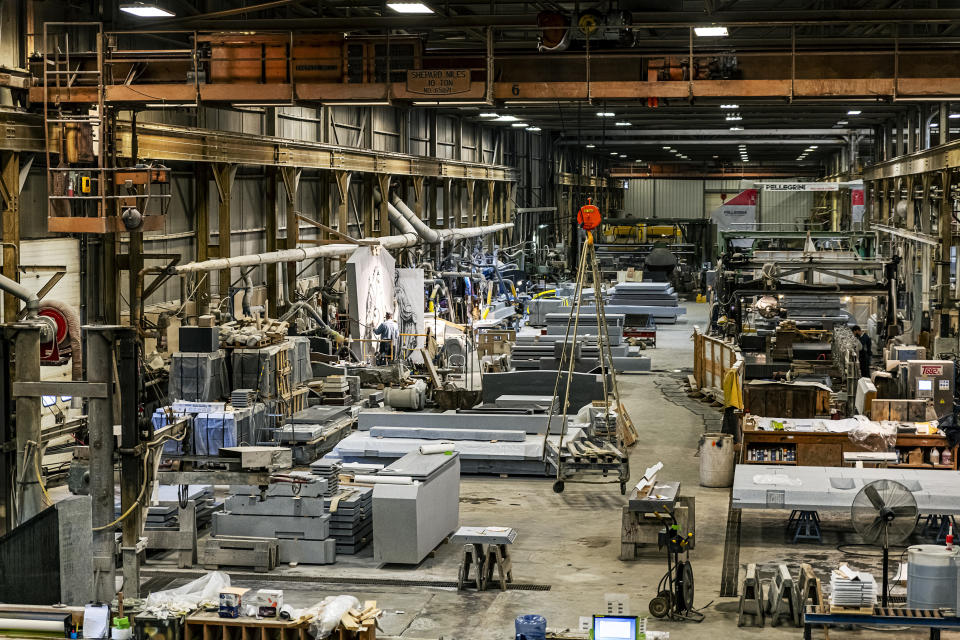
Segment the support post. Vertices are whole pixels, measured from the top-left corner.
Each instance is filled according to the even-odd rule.
[[[87,381],[108,383],[106,398],[88,398],[88,418],[90,445],[90,493],[92,501],[94,591],[96,602],[111,602],[115,591],[115,533],[112,527],[98,531],[97,528],[107,525],[115,519],[114,494],[114,473],[113,460],[114,442],[113,427],[115,422],[114,409],[114,331],[123,328],[112,326],[85,326],[83,330],[86,338],[87,352]]]
[[[19,282],[20,214],[20,174],[19,167],[21,155],[17,152],[0,152],[0,197],[2,208],[2,274],[12,280]],[[16,322],[19,308],[19,299],[8,293],[3,293],[3,318],[6,323]]]
[[[461,224],[462,227],[476,226],[475,188],[476,181],[468,178],[465,182],[466,192],[467,192],[466,205],[467,210],[465,219],[462,219]]]
[[[36,396],[15,396],[16,416],[16,439],[17,461],[16,479],[18,507],[16,523],[21,524],[39,513],[43,508],[43,498],[34,464],[34,455],[40,455],[39,446],[41,439],[41,398]],[[39,325],[31,323],[19,323],[14,326],[15,336],[15,381],[20,382],[40,382],[40,342],[41,334]]]
[[[391,235],[389,218],[388,206],[390,195],[390,184],[392,176],[387,174],[377,174],[376,177],[381,197],[380,203],[378,211],[379,215],[379,237]]]
[[[286,249],[295,249],[299,242],[299,222],[297,218],[297,206],[299,188],[302,172],[299,168],[291,167],[281,167],[280,171],[283,181],[286,198],[285,202],[286,220]],[[297,263],[289,263],[286,267],[287,289],[290,301],[294,301],[296,287]]]
[[[218,258],[227,258],[231,256],[232,227],[231,222],[231,205],[232,191],[238,165],[228,164],[217,164],[212,168],[218,192],[218,226],[219,230],[218,245]],[[232,279],[230,269],[224,269],[219,272],[219,291],[220,299],[224,300],[229,294]]]
[[[954,243],[952,230],[953,202],[951,195],[951,190],[953,179],[953,172],[947,169],[941,172],[942,195],[940,202],[938,214],[939,214],[940,252],[939,268],[938,273],[939,300],[941,312],[947,309],[952,299],[952,293],[950,285],[951,260],[950,251]],[[949,330],[941,323],[940,337],[946,337],[944,329]]]
[[[265,237],[265,251],[271,252],[279,250],[278,237],[278,218],[279,214],[278,197],[278,184],[279,176],[277,167],[267,167],[266,186],[265,192],[266,206]],[[279,317],[279,311],[278,264],[267,264],[265,273],[268,316],[274,318]]]
[[[125,595],[140,597],[140,559],[137,548],[142,528],[142,507],[133,508],[140,497],[140,488],[146,480],[143,471],[143,456],[148,456],[150,452],[143,450],[139,456],[136,452],[141,443],[140,400],[141,392],[139,358],[139,341],[134,329],[117,329],[112,338],[118,342],[118,382],[121,401],[120,475],[121,481],[121,514],[134,509],[122,523],[121,553]],[[145,494],[142,499],[144,505],[147,499]]]
[[[442,178],[443,204],[442,220],[439,225],[440,228],[449,228],[452,214],[454,209],[452,199],[452,178]]]
[[[205,164],[197,163],[195,170],[196,192],[195,196],[196,254],[196,261],[202,262],[210,259],[210,229],[209,206],[210,178]],[[206,273],[197,274],[198,280],[196,291],[196,303],[198,315],[203,315],[209,312],[210,296],[210,275]],[[180,303],[186,305],[186,299]]]

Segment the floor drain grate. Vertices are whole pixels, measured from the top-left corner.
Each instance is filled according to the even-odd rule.
[[[235,580],[248,580],[278,582],[326,584],[346,584],[351,585],[448,588],[457,588],[457,581],[432,580],[422,580],[391,578],[372,578],[340,576],[273,575],[269,574],[244,572],[230,572],[231,578]],[[141,571],[141,575],[146,578],[182,578],[187,579],[201,576],[205,573],[179,570],[169,571],[161,569],[151,569]],[[528,591],[551,591],[551,585],[531,583],[508,583],[507,590]]]

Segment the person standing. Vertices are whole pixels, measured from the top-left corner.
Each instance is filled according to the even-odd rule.
[[[378,363],[384,363],[390,359],[393,353],[393,349],[399,337],[399,328],[396,322],[392,318],[392,314],[387,312],[383,321],[377,327],[374,332],[380,341],[378,350],[379,354]]]
[[[861,377],[870,378],[870,365],[872,357],[872,340],[859,326],[855,325],[852,329],[852,331],[859,341],[861,346],[858,355]]]

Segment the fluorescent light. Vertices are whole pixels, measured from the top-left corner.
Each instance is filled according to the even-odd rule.
[[[387,7],[398,13],[407,14],[431,14],[435,12],[432,9],[423,3],[419,2],[392,2],[387,3]]]
[[[492,112],[485,112],[479,114],[480,117],[489,118],[495,118],[499,117],[499,114]]]
[[[138,17],[171,17],[176,16],[174,12],[154,4],[150,4],[145,2],[136,2],[132,3],[120,4],[120,10]]]
[[[728,36],[728,31],[726,27],[722,26],[711,26],[707,27],[695,27],[694,31],[697,36],[704,37],[723,37]]]
[[[730,114],[725,117],[725,120],[730,121],[738,121],[742,120],[742,116],[738,114]]]
[[[515,122],[519,119],[515,116],[509,115],[501,115],[503,116],[498,116],[494,122]]]
[[[848,121],[839,121],[838,120],[837,125],[843,126],[848,124]]]
[[[818,145],[812,145],[808,148],[813,149],[817,149],[818,147]]]
[[[720,157],[717,155],[713,155],[712,157],[713,159],[717,159]]]
[[[611,152],[611,155],[615,156],[619,154],[618,153],[614,151],[615,152]]]
[[[736,109],[740,108],[738,104],[721,104],[720,107],[722,109]]]
[[[733,126],[728,129],[731,131],[740,131],[744,130],[743,127],[739,126]]]
[[[602,111],[595,114],[599,117],[614,117],[616,113],[612,112],[608,112]]]
[[[640,159],[635,159],[634,162],[636,163],[640,163],[643,161]]]
[[[537,132],[541,131],[541,128],[539,127],[530,127],[526,130],[532,132]]]
[[[525,128],[529,126],[529,124],[521,122],[516,122],[511,125],[512,127],[521,128]]]
[[[950,119],[960,119],[960,113],[950,113],[948,117]]]
[[[619,157],[621,158],[625,158],[627,157],[626,154],[620,154]]]
[[[663,146],[662,149],[667,150],[671,150],[671,147],[669,146]]]
[[[615,123],[615,126],[631,126],[633,125],[629,122],[625,121],[619,121]]]
[[[593,144],[588,144],[587,143],[586,148],[591,149],[595,148],[595,145]]]
[[[848,110],[847,115],[859,115],[863,112],[860,110]]]

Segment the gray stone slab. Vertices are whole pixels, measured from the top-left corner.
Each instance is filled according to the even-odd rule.
[[[512,544],[517,536],[517,530],[509,527],[485,527],[465,526],[459,528],[450,538],[451,543],[460,544]]]
[[[531,434],[542,434],[547,430],[548,416],[541,414],[528,414],[504,412],[476,412],[470,413],[466,412],[448,411],[436,413],[424,412],[399,412],[382,409],[365,409],[360,412],[358,420],[358,431],[367,431],[374,427],[405,427],[443,429],[486,429],[519,431]],[[559,435],[563,424],[562,419],[555,419],[550,423],[551,433]],[[570,408],[574,411],[584,405]]]
[[[421,473],[429,468],[429,473],[424,481],[408,485],[376,484],[373,492],[374,560],[381,563],[417,564],[459,526],[459,494],[460,472],[459,456],[423,456],[417,452],[396,462],[398,472]],[[445,458],[440,464],[422,458]]]
[[[439,429],[407,427],[372,427],[369,432],[372,437],[393,438],[417,438],[427,440],[457,440],[510,441],[519,442],[525,440],[525,433],[521,431],[483,429],[472,430],[466,429]]]
[[[613,357],[613,366],[617,372],[629,373],[640,372],[646,372],[651,370],[651,359],[647,357],[642,356],[638,357]]]
[[[496,398],[522,390],[529,395],[553,395],[557,377],[557,370],[532,370],[484,374],[483,379],[482,399],[484,403],[495,403]],[[603,400],[603,384],[600,375],[581,373],[574,373],[570,385],[570,405],[572,413],[595,400]],[[561,380],[561,401],[566,388],[567,378],[565,371]]]
[[[72,605],[85,605],[94,598],[94,590],[91,529],[92,528],[91,497],[87,496],[70,496],[56,503],[60,550],[59,554],[60,572],[60,602]]]
[[[317,517],[297,517],[246,515],[218,512],[213,514],[213,534],[217,535],[277,538],[284,539],[298,539],[323,540],[329,537],[329,515]]]
[[[495,399],[495,406],[503,408],[521,408],[525,409],[538,407],[547,409],[556,403],[556,396],[550,395],[520,395],[506,394]]]
[[[328,491],[328,481],[324,478],[308,472],[292,471],[288,475],[296,477],[302,477],[313,482],[299,484],[285,483],[275,483],[268,486],[265,496],[274,496],[291,497],[298,496],[302,498],[316,498],[325,496]],[[235,490],[237,495],[260,495],[260,487],[252,486],[238,486]]]
[[[278,560],[282,563],[315,564],[333,564],[336,560],[336,547],[337,541],[333,538],[328,538],[324,540],[280,539],[278,547]]]
[[[287,423],[300,424],[318,424],[329,423],[349,415],[350,413],[350,406],[316,405],[297,412],[291,418],[287,419]]]
[[[637,494],[636,488],[632,490],[628,503],[628,507],[630,511],[646,513],[653,513],[665,507],[672,507],[676,502],[678,498],[680,489],[680,482],[657,482],[648,496],[640,498]]]
[[[455,451],[451,454],[424,454],[417,450],[413,450],[381,471],[377,476],[393,476],[410,477],[415,480],[428,481],[433,477],[441,473],[447,468],[460,465],[457,460],[458,455]]]
[[[225,511],[236,514],[270,516],[288,516],[297,517],[301,516],[318,517],[325,515],[324,502],[322,498],[285,497],[279,496],[269,497],[261,501],[258,496],[242,495],[236,495],[226,498],[224,506]]]

